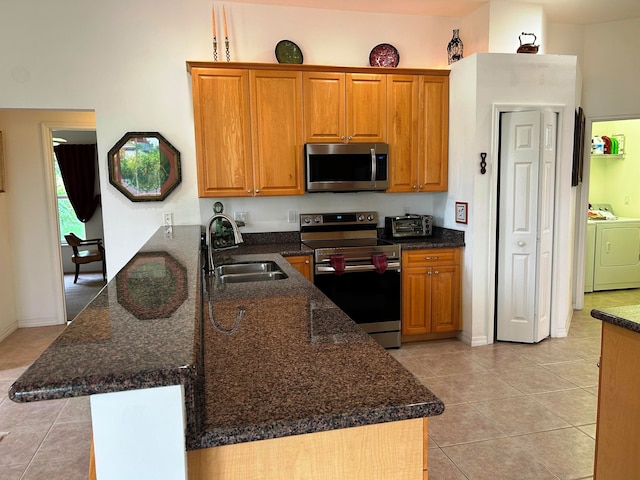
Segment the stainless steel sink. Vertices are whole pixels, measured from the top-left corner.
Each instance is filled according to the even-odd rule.
[[[230,283],[256,282],[282,280],[288,277],[283,271],[273,271],[272,272],[242,273],[223,274],[218,277],[219,282],[225,284]]]
[[[236,283],[279,280],[287,278],[287,276],[274,261],[266,261],[264,262],[252,262],[221,265],[215,268],[215,274],[221,283]]]

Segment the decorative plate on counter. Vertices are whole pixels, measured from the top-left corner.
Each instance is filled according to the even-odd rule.
[[[278,42],[275,48],[275,52],[276,58],[279,63],[290,64],[303,64],[303,55],[298,45],[293,42],[289,40],[282,40]]]
[[[371,51],[369,57],[369,62],[371,66],[378,67],[398,67],[400,57],[399,53],[395,47],[386,43],[375,46]]]

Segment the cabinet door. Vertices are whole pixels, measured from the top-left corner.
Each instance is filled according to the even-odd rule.
[[[401,329],[403,335],[413,335],[431,333],[431,267],[413,267],[402,269],[402,325]]]
[[[302,112],[302,76],[301,72],[259,70],[250,72],[251,112],[251,127],[253,151],[253,184],[255,195],[263,196],[272,195],[304,195]]]
[[[419,180],[418,185],[419,191],[446,191],[448,187],[448,153],[449,81],[448,77],[434,76],[420,76],[420,114],[419,129],[421,137],[418,155]]]
[[[248,196],[253,182],[252,171],[250,130],[249,77],[247,70],[204,68],[192,68],[192,80],[196,150],[196,160],[198,179],[198,197],[215,197]]]
[[[419,77],[412,75],[387,75],[387,111],[389,158],[389,187],[386,192],[410,192],[417,191],[418,167],[417,159],[419,142],[418,123]]]
[[[286,257],[286,260],[301,273],[308,279],[306,280],[312,281],[312,276],[311,259],[312,257],[308,255],[302,255],[300,256]]]
[[[461,301],[460,288],[460,266],[441,266],[432,268],[431,283],[431,332],[435,333],[456,331],[460,329],[460,305]]]
[[[348,142],[386,142],[387,137],[386,130],[386,113],[387,109],[386,100],[386,75],[374,74],[354,74],[346,74],[346,119],[347,123],[346,134]]]
[[[339,143],[345,141],[345,74],[328,72],[303,72],[304,103],[304,133],[305,143]]]

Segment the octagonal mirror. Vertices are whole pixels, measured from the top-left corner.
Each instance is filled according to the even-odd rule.
[[[162,135],[156,132],[128,132],[115,144],[108,154],[109,180],[111,184],[132,201],[162,201],[174,190],[181,181],[180,154]]]

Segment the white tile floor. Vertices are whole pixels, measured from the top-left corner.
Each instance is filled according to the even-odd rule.
[[[536,345],[502,343],[472,348],[456,340],[408,344],[391,353],[444,401],[446,409],[443,415],[430,418],[429,480],[479,479],[484,480],[515,479],[592,479],[594,448],[601,322],[591,319],[590,308],[640,303],[640,291],[630,290],[586,295],[584,310],[574,312],[569,336],[561,339],[547,339]],[[0,397],[0,432],[9,432],[0,442],[0,480],[71,480],[87,478],[91,426],[89,402],[86,397],[52,401],[16,404],[3,393]],[[0,391],[6,392],[11,384],[65,327],[40,327],[18,330],[0,344]]]

